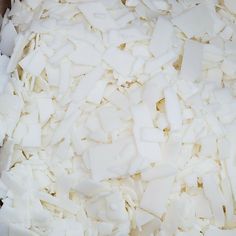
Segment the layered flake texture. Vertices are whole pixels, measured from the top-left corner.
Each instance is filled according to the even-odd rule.
[[[107,0],[14,0],[1,21],[0,48],[0,236],[236,236],[236,231],[236,33],[236,0]]]

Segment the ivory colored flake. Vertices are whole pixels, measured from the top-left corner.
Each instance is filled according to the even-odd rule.
[[[62,94],[66,93],[69,88],[71,81],[71,77],[70,73],[71,69],[71,62],[69,60],[65,59],[61,61],[60,66],[60,80],[59,89],[59,93]]]
[[[172,88],[168,88],[164,90],[165,101],[165,105],[167,116],[168,121],[170,125],[171,130],[177,130],[181,129],[182,125],[182,117],[181,110],[178,97],[177,96],[177,95]]]
[[[208,201],[204,195],[203,194],[199,194],[199,195],[193,197],[193,203],[195,207],[195,213],[197,217],[202,218],[210,219],[212,218],[212,214],[210,206]]]
[[[224,201],[221,190],[219,188],[217,182],[216,177],[214,174],[210,173],[202,177],[203,179],[203,185],[204,193],[207,199],[208,199],[211,206],[212,212],[214,217],[214,221],[216,225],[220,227],[224,226],[225,222],[225,216],[223,210]]]
[[[135,139],[136,145],[139,153],[142,157],[146,159],[147,162],[156,162],[161,159],[161,154],[159,145],[156,143],[146,142],[142,141],[141,133],[140,132],[143,127],[149,127],[153,128],[153,125],[149,110],[145,104],[138,104],[140,105],[133,106],[131,111],[133,116],[134,124],[133,128],[133,132]]]
[[[181,14],[173,18],[172,22],[175,25],[189,38],[196,37],[202,37],[206,33],[212,36],[214,24],[214,20],[211,12],[207,5],[208,4],[203,4],[203,3],[186,10]]]
[[[1,95],[4,91],[10,78],[10,76],[6,73],[6,69],[9,62],[9,58],[7,56],[3,55],[1,56],[0,57],[0,72],[1,76],[0,85],[0,93]]]
[[[236,230],[234,229],[222,230],[214,227],[210,227],[210,229],[206,230],[205,234],[203,235],[208,236],[235,236],[236,234]]]
[[[93,27],[98,29],[104,32],[108,30],[116,28],[116,24],[115,22],[108,12],[103,4],[99,2],[94,2],[96,1],[92,2],[88,2],[79,4],[78,7],[79,9],[88,21]]]
[[[135,218],[137,227],[141,230],[141,227],[147,223],[154,219],[154,216],[151,214],[143,210],[138,208],[138,209],[135,210]]]
[[[28,124],[27,127],[27,132],[23,138],[22,141],[22,146],[27,147],[40,147],[41,143],[41,128],[39,124]]]
[[[8,236],[17,236],[15,235],[20,236],[36,236],[36,234],[29,230],[19,225],[12,223],[7,227],[9,227],[8,232]]]
[[[101,104],[100,103],[102,100],[105,90],[105,89],[107,85],[107,81],[105,80],[100,80],[96,82],[95,86],[90,92],[87,97],[87,101],[97,104]]]
[[[224,0],[224,3],[225,5],[228,9],[230,11],[235,14],[236,14],[236,2],[233,0]]]
[[[4,171],[8,171],[11,165],[12,157],[14,149],[14,144],[11,140],[7,140],[4,144],[0,149],[0,174]]]
[[[97,67],[83,77],[75,90],[73,94],[73,101],[78,102],[80,102],[86,98],[89,94],[92,88],[95,86],[96,82],[100,80],[103,75],[104,71],[102,68],[98,67]]]
[[[40,5],[41,1],[42,0],[25,0],[26,4],[33,9],[35,9]]]
[[[184,49],[183,61],[182,63],[180,75],[181,77],[182,78],[186,80],[190,80],[194,81],[198,79],[200,79],[200,77],[202,73],[203,50],[203,48],[202,44],[199,43],[191,40],[187,40],[185,44]]]
[[[12,21],[10,21],[5,25],[4,26],[1,32],[1,34],[0,49],[2,53],[8,56],[11,56],[12,53],[15,45],[15,41],[16,39],[17,33],[13,24]]]
[[[124,176],[127,172],[128,171],[129,163],[133,157],[134,154],[130,153],[127,157],[125,156],[120,155],[120,154],[125,147],[127,141],[123,141],[125,142],[119,142],[111,144],[102,144],[94,146],[89,149],[89,159],[91,168],[92,176],[95,181],[99,181],[111,178],[115,178]]]
[[[53,105],[53,103],[51,99],[49,98],[45,98],[41,97],[43,98],[38,98],[37,100],[39,111],[39,118],[41,123],[43,123],[47,122],[51,115],[54,113],[55,109]]]
[[[71,102],[69,109],[68,107],[67,113],[66,113],[64,118],[59,124],[57,128],[56,128],[51,141],[51,144],[55,144],[59,142],[65,137],[67,133],[71,131],[71,129],[75,122],[77,118],[80,114],[81,113],[77,106],[72,103]]]
[[[176,236],[202,236],[202,235],[199,230],[195,229],[192,229],[192,230],[184,232],[177,232]]]
[[[27,72],[33,76],[39,76],[45,67],[46,65],[46,59],[42,52],[41,51],[39,47],[31,52],[19,62],[20,66]]]
[[[16,67],[18,62],[22,56],[23,50],[28,42],[29,39],[28,38],[29,35],[27,34],[18,34],[18,35],[15,40],[15,46],[12,54],[7,68],[7,72],[9,73],[14,71]]]
[[[177,173],[177,169],[172,164],[166,163],[161,163],[157,165],[158,166],[148,168],[142,171],[141,176],[142,174],[142,179],[145,181],[150,181],[159,178],[166,178],[172,176],[173,176]]]
[[[76,50],[72,52],[69,56],[70,60],[74,63],[76,64],[83,65],[97,66],[100,64],[101,60],[101,55],[93,46],[86,42],[80,41],[78,41],[77,44]]]
[[[161,16],[160,16],[157,21],[156,25],[154,29],[150,43],[149,48],[151,52],[155,57],[159,57],[166,53],[170,50],[172,46],[173,34],[173,27],[171,23],[165,18]]]
[[[103,57],[104,61],[113,69],[117,72],[123,76],[128,76],[131,72],[133,64],[135,60],[135,59],[130,53],[125,51],[121,51],[120,49],[114,48],[109,48],[105,53]]]
[[[173,183],[174,178],[172,177],[166,177],[168,178],[157,179],[149,182],[141,200],[140,207],[151,213],[160,217],[166,212],[166,208],[169,195],[170,194]]]
[[[165,140],[164,132],[161,130],[157,128],[142,128],[141,131],[141,135],[140,133],[142,140],[142,141],[147,142],[153,142],[155,143],[164,142]]]
[[[46,72],[49,85],[54,86],[59,86],[60,76],[60,69],[58,67],[54,66],[49,63],[47,63],[46,68]]]

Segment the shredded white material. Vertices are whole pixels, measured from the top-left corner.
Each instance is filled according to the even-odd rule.
[[[220,236],[236,236],[236,147],[235,143],[236,123],[236,29],[235,21],[236,5],[235,0],[179,0],[90,0],[15,0],[1,21],[0,48],[0,236]]]

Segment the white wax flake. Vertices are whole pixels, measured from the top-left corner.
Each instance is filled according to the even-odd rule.
[[[233,55],[234,56],[229,56],[225,58],[221,66],[222,71],[227,75],[231,77],[234,77],[236,74],[236,70],[234,64],[235,66],[236,61],[236,57]]]
[[[15,236],[13,235],[22,236],[35,236],[37,235],[33,232],[19,225],[15,224],[11,224],[9,225],[8,234],[10,236]]]
[[[96,82],[100,80],[104,72],[105,71],[101,68],[96,68],[91,71],[91,72],[86,74],[81,80],[79,84],[75,90],[73,96],[73,100],[76,102],[80,102],[86,98],[89,94],[91,90],[95,85]]]
[[[39,6],[42,1],[40,0],[25,0],[26,4],[33,9],[35,9]]]
[[[124,76],[128,76],[132,69],[133,64],[135,60],[135,59],[130,53],[125,51],[121,51],[120,49],[114,48],[109,48],[105,53],[103,57],[104,60],[111,68],[119,73]]]
[[[46,65],[46,59],[41,50],[40,49],[39,47],[31,52],[19,62],[20,66],[27,72],[33,76],[39,76],[45,67]]]
[[[171,191],[174,178],[172,177],[168,177],[166,178],[165,178],[153,180],[149,182],[141,200],[140,206],[147,211],[161,217],[164,212],[166,211],[166,207],[169,195]]]
[[[0,72],[1,76],[0,85],[0,94],[2,94],[6,87],[7,83],[9,80],[10,76],[6,73],[6,69],[9,62],[9,58],[7,56],[3,55],[1,56],[0,57]]]
[[[15,41],[16,39],[17,33],[13,24],[12,21],[10,21],[5,25],[4,25],[2,30],[1,32],[0,49],[2,53],[8,56],[11,56],[12,53],[15,45]]]
[[[83,180],[78,183],[75,188],[79,193],[89,197],[95,196],[100,193],[102,192],[106,192],[108,190],[100,183],[96,182],[92,180]]]
[[[136,209],[135,214],[135,218],[137,227],[141,230],[141,227],[147,223],[154,219],[154,216],[151,214],[141,209]]]
[[[47,62],[46,69],[45,67],[46,71],[47,77],[49,85],[54,86],[58,86],[59,84],[60,76],[60,72],[59,68],[56,67],[48,63]]]
[[[19,120],[22,108],[23,105],[21,99],[17,96],[5,94],[4,94],[0,96],[0,114],[4,117],[5,125],[7,132],[8,135],[11,136],[14,129],[15,128],[18,121]]]
[[[181,67],[181,77],[186,80],[195,80],[200,79],[200,78],[202,71],[203,50],[203,45],[197,42],[191,40],[187,40],[185,44],[184,49],[183,61]]]
[[[172,88],[168,88],[164,90],[165,104],[165,105],[167,116],[168,121],[172,130],[177,130],[181,129],[182,125],[182,116],[179,101],[178,97]]]
[[[101,124],[101,125],[105,131],[106,132],[110,132],[114,131],[118,129],[121,129],[123,124],[119,116],[119,114],[117,110],[115,108],[111,107],[106,107],[102,108],[98,111],[99,117]]]
[[[99,2],[91,2],[87,3],[82,3],[78,5],[79,10],[82,12],[85,17],[93,27],[98,29],[104,32],[108,30],[116,28],[116,23],[112,18],[107,10],[103,4]]]
[[[41,145],[41,128],[39,124],[29,124],[25,127],[27,127],[27,129],[26,133],[23,138],[22,142],[22,146],[25,147],[40,147]]]
[[[175,60],[177,55],[176,56],[176,52],[173,50],[171,50],[161,56],[153,59],[153,58],[146,62],[144,71],[148,74],[154,75],[159,73],[160,72],[161,72],[163,66],[164,66],[168,63]]]
[[[165,139],[163,131],[157,128],[141,128],[140,133],[141,131],[140,137],[141,135],[142,141],[147,142],[152,142],[157,143],[166,141],[165,140]]]
[[[123,155],[123,156],[120,154],[124,149],[126,145],[130,143],[131,146],[132,144],[133,143],[128,140],[125,141],[111,144],[101,144],[90,148],[89,153],[89,157],[92,175],[94,180],[99,181],[111,178],[121,177],[127,174],[130,163],[135,154],[135,153],[130,152],[127,156]]]
[[[173,35],[173,27],[171,23],[166,19],[165,18],[160,16],[157,21],[156,26],[155,26],[151,41],[149,46],[150,50],[154,56],[158,57],[161,56],[171,49],[172,45]]]
[[[234,236],[236,234],[236,230],[235,229],[227,230],[223,230],[213,227],[209,228],[211,229],[206,230],[205,234],[203,235],[208,236]]]
[[[195,229],[185,232],[177,232],[176,236],[201,236],[201,233],[198,231],[200,230]]]
[[[175,168],[172,164],[165,163],[161,163],[157,165],[157,166],[143,170],[141,176],[142,174],[142,179],[146,181],[150,181],[159,178],[165,178],[170,176],[174,176],[177,172],[176,166]]]
[[[44,123],[48,121],[48,120],[51,116],[54,113],[55,109],[53,105],[52,99],[45,97],[46,98],[42,97],[39,97],[37,100],[39,112],[39,115],[40,123]]]
[[[68,109],[66,114],[65,112],[65,116],[64,119],[60,122],[53,135],[51,142],[53,144],[55,144],[59,142],[64,138],[67,133],[71,131],[71,129],[74,124],[74,123],[81,112],[80,111],[77,107],[77,106],[72,103],[71,103],[69,108]]]
[[[38,197],[40,200],[41,201],[51,204],[60,208],[61,209],[68,211],[69,213],[76,214],[79,210],[79,206],[72,201],[68,199],[53,197],[52,195],[42,192],[38,192]]]
[[[224,4],[228,9],[230,11],[235,14],[236,12],[236,4],[234,0],[224,0]]]
[[[101,61],[101,55],[93,46],[88,43],[82,41],[78,41],[76,50],[72,52],[69,56],[70,59],[73,63],[82,65],[86,65],[97,66]]]
[[[16,0],[1,19],[0,44],[0,198],[2,202],[0,212],[0,234],[4,236],[34,236],[38,235],[65,236],[135,235],[144,236],[235,236],[236,164],[235,160],[236,108],[236,51],[235,0],[180,0],[125,0],[68,0],[64,1]]]
[[[204,176],[203,177],[203,184],[204,192],[206,196],[210,203],[212,211],[214,218],[215,224],[220,227],[222,227],[225,223],[225,216],[223,210],[224,200],[221,192],[219,188],[217,183],[216,176],[213,174],[208,174]]]
[[[159,161],[161,157],[160,148],[158,144],[156,143],[146,142],[142,141],[141,130],[144,127],[148,127],[153,128],[153,125],[149,110],[145,104],[138,104],[140,105],[133,106],[131,111],[133,116],[134,123],[133,132],[135,139],[135,140],[139,154],[149,162],[155,162]]]
[[[100,103],[102,100],[106,86],[107,86],[107,81],[105,80],[101,80],[97,81],[94,88],[92,88],[92,89],[89,93],[87,97],[87,101],[97,104],[101,104]]]
[[[214,34],[213,29],[214,23],[211,12],[208,6],[207,5],[202,3],[192,8],[188,9],[181,14],[173,18],[172,22],[175,25],[189,38],[196,37],[202,37],[206,33],[210,35]]]
[[[10,169],[12,158],[14,146],[14,144],[11,140],[7,140],[4,144],[3,147],[0,148],[0,174],[4,171],[8,171]]]
[[[14,71],[18,63],[22,56],[23,51],[28,42],[29,39],[28,38],[29,35],[27,34],[18,34],[18,35],[15,40],[15,46],[10,60],[7,68],[7,72],[9,73]]]
[[[70,61],[65,59],[66,60],[62,60],[60,64],[60,80],[59,89],[59,93],[62,94],[66,93],[70,85],[71,80],[70,82],[71,77],[70,73],[71,69],[71,65]]]
[[[64,41],[59,39],[57,40],[61,40],[57,43],[62,47],[58,48],[55,48],[56,50],[55,54],[50,58],[50,62],[53,64],[57,64],[62,60],[63,60],[64,57],[67,56],[74,51],[74,47],[73,47],[72,43],[67,42],[64,46],[61,46],[60,44],[64,43],[62,42]],[[55,45],[57,45],[56,42]]]
[[[193,200],[195,207],[195,213],[197,217],[202,218],[210,219],[212,218],[212,214],[211,209],[209,205],[208,200],[206,198],[203,194],[200,194],[198,195],[194,197],[193,196]]]

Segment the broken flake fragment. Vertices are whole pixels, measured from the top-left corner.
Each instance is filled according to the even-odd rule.
[[[34,76],[39,76],[45,67],[46,65],[46,57],[45,57],[39,47],[31,52],[19,62],[20,65],[25,71]]]
[[[181,14],[173,18],[172,22],[175,25],[189,38],[196,37],[203,37],[207,32],[207,34],[212,35],[213,33],[213,29],[214,23],[211,12],[207,5],[208,4],[200,4],[192,8],[188,9]]]
[[[15,45],[15,41],[16,39],[17,33],[13,24],[12,21],[10,21],[5,25],[4,26],[1,32],[1,34],[0,49],[2,53],[8,56],[11,56],[12,53]]]
[[[172,88],[168,88],[164,90],[165,101],[165,105],[167,116],[168,122],[169,120],[170,128],[173,130],[177,130],[181,129],[182,125],[182,117],[181,110],[178,97]]]
[[[149,46],[150,50],[155,57],[157,57],[161,56],[170,50],[172,46],[173,34],[173,27],[171,23],[166,19],[164,17],[160,16],[157,21]]]
[[[101,144],[90,148],[89,153],[89,158],[91,169],[92,175],[94,180],[99,181],[106,179],[124,176],[125,175],[127,174],[130,163],[136,152],[132,152],[127,155],[128,156],[122,155],[120,155],[120,154],[127,144],[132,145],[132,141],[128,140],[124,140],[126,141],[109,144]]]
[[[123,51],[119,49],[115,48],[109,48],[105,53],[103,57],[103,58],[107,64],[111,66],[115,71],[119,73],[123,76],[128,76],[130,73],[132,69],[133,64],[135,60],[135,59],[129,52]]]
[[[156,143],[146,142],[142,141],[141,130],[144,127],[148,127],[153,128],[153,125],[149,110],[145,104],[139,104],[137,105],[132,107],[132,112],[134,123],[133,131],[137,148],[140,155],[144,158],[145,158],[148,163],[156,162],[161,159],[161,154],[159,145]]]
[[[101,2],[89,2],[87,3],[82,3],[78,5],[79,10],[80,10],[89,22],[93,27],[98,29],[104,32],[108,30],[116,28],[116,24],[112,17],[110,16],[108,12],[104,6]]]
[[[168,200],[169,194],[170,194],[174,178],[172,177],[166,177],[168,178],[157,179],[149,182],[145,191],[142,197],[140,205],[141,207],[149,212],[161,217],[162,215],[166,210],[166,205]]]
[[[181,68],[181,72],[180,74],[183,79],[188,80],[195,80],[200,79],[200,78],[202,71],[203,50],[203,48],[202,44],[199,43],[191,40],[187,40],[184,47],[184,52],[182,65]]]

